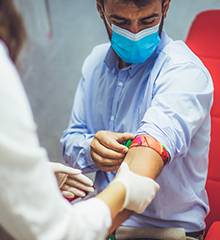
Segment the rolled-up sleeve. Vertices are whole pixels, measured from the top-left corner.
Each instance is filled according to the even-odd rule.
[[[213,89],[212,80],[208,72],[197,66],[192,63],[174,65],[163,72],[161,72],[154,84],[153,98],[150,106],[147,110],[144,115],[137,133],[145,133],[151,135],[163,144],[169,152],[172,160],[186,155],[190,146],[192,139],[197,131],[202,125],[204,120],[209,116],[213,98]]]
[[[90,133],[88,129],[86,124],[85,107],[85,95],[86,97],[85,88],[85,81],[83,77],[79,83],[76,93],[73,106],[70,122],[68,127],[65,131],[61,139],[61,143],[63,147],[63,153],[64,159],[67,163],[73,167],[79,168],[86,172],[92,172],[97,170],[94,163],[91,158],[90,153],[90,144],[95,134]]]

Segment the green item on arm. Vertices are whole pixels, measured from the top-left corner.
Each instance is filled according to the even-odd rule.
[[[113,234],[111,235],[109,235],[107,239],[108,240],[116,240],[115,235]]]
[[[128,148],[130,148],[131,144],[132,144],[132,140],[130,139],[126,141],[122,144]]]

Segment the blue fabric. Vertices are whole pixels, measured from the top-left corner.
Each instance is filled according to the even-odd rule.
[[[161,187],[159,192],[151,204],[142,215],[134,215],[123,224],[130,226],[181,227],[185,228],[187,232],[197,231],[205,228],[204,219],[208,212],[208,203],[205,185],[208,167],[208,155],[210,136],[210,109],[212,104],[213,90],[212,80],[208,72],[201,62],[188,48],[182,41],[173,41],[163,32],[158,48],[150,58],[142,64],[134,64],[122,69],[118,69],[118,60],[109,43],[95,47],[84,63],[82,70],[82,77],[77,90],[70,122],[62,138],[64,157],[71,166],[80,168],[85,172],[96,171],[95,187],[100,191],[114,178],[114,173],[105,173],[97,169],[90,156],[90,143],[95,133],[100,130],[108,130],[116,132],[146,133],[151,135],[166,146],[171,156],[171,160],[164,168],[157,180]]]

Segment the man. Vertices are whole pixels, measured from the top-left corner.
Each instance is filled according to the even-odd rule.
[[[213,89],[211,77],[202,63],[188,48],[183,42],[171,40],[163,30],[163,23],[169,8],[170,0],[97,0],[97,7],[106,28],[111,44],[105,44],[95,47],[84,63],[82,70],[82,77],[75,98],[70,124],[62,138],[65,160],[73,166],[79,167],[85,172],[96,171],[95,185],[98,190],[103,189],[112,179],[121,163],[125,160],[135,172],[157,180],[161,187],[159,193],[142,215],[133,214],[123,225],[130,228],[121,228],[121,235],[128,231],[133,238],[155,238],[173,239],[164,234],[164,230],[172,228],[172,235],[176,234],[180,227],[184,232],[184,236],[201,239],[205,228],[205,218],[208,212],[208,203],[205,185],[208,166],[208,149],[210,137],[210,110],[212,102]],[[129,139],[129,132],[137,135],[128,151],[123,147],[123,142]],[[125,211],[114,221],[116,227],[132,213]],[[145,228],[142,236],[137,234],[136,228]],[[152,227],[161,233],[152,236]]]
[[[94,198],[72,206],[64,199],[59,191],[59,187],[66,198],[78,196],[84,197],[85,193],[93,190],[91,180],[81,174],[80,170],[70,168],[58,163],[49,163],[46,151],[40,147],[36,131],[36,127],[27,98],[14,64],[22,47],[25,34],[22,20],[15,7],[13,0],[0,0],[0,57],[1,61],[0,68],[0,110],[1,114],[0,123],[0,189],[1,193],[0,198],[0,225],[17,240],[41,240],[46,239],[61,240],[79,240],[83,239],[98,240],[103,240],[107,233],[113,218],[125,208],[141,213],[150,203],[159,189],[158,184],[151,179],[136,174],[131,171],[126,163],[121,164],[116,178],[105,190]],[[94,222],[94,214],[98,215]],[[57,178],[55,180],[54,172]],[[1,230],[0,237],[2,239]]]

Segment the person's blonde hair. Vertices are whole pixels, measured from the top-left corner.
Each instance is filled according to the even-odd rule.
[[[9,50],[9,53],[11,58],[15,63],[16,61],[19,53],[23,45],[26,35],[24,26],[21,15],[18,12],[13,1],[14,0],[0,0],[0,39],[5,42]]]

